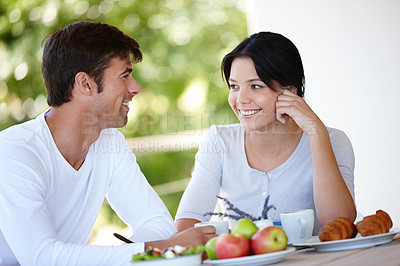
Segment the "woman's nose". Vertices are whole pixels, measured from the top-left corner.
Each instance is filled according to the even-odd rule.
[[[240,90],[239,94],[238,92],[237,102],[240,103],[247,103],[251,101],[251,98],[249,94],[246,90]]]

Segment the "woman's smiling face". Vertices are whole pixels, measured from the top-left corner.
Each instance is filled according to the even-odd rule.
[[[276,121],[276,109],[275,104],[279,94],[269,87],[263,82],[259,78],[255,69],[253,61],[247,57],[240,57],[233,60],[229,79],[230,92],[228,101],[232,109],[240,121],[243,130],[248,131],[263,131],[269,129]]]

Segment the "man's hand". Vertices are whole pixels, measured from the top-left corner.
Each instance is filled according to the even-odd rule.
[[[210,239],[216,236],[215,231],[215,227],[211,226],[201,226],[203,227],[192,228],[173,234],[168,240],[162,241],[158,241],[145,243],[145,250],[149,247],[158,248],[163,250],[176,245],[197,247],[198,246],[203,245]]]

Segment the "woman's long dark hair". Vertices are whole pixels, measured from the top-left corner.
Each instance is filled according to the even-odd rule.
[[[234,59],[244,57],[249,58],[253,61],[255,69],[260,79],[270,88],[275,90],[273,82],[274,81],[278,82],[281,86],[293,86],[297,88],[297,95],[304,98],[304,84],[305,82],[304,71],[301,58],[297,48],[290,40],[283,36],[283,35],[271,32],[259,32],[243,40],[240,44],[224,57],[221,66],[222,73],[228,85],[231,70],[231,66]]]

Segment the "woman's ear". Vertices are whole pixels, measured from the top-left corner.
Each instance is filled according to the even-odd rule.
[[[297,94],[297,88],[293,86],[289,86],[289,89],[292,93]]]

